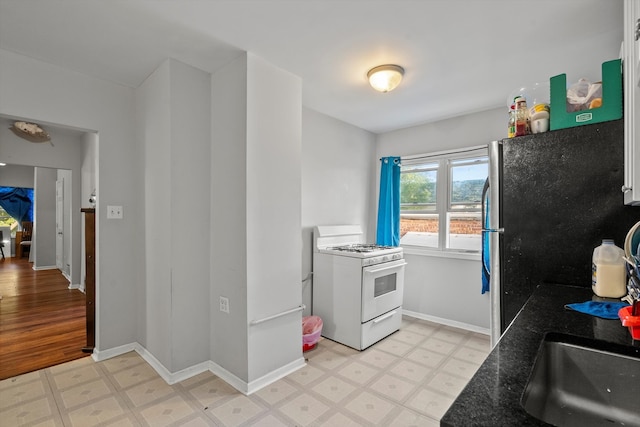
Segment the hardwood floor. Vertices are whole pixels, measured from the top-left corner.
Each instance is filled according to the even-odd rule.
[[[7,258],[0,261],[0,343],[0,380],[87,356],[81,349],[86,343],[85,308],[85,294],[77,290],[68,289],[69,283],[58,269],[34,271],[26,258]]]

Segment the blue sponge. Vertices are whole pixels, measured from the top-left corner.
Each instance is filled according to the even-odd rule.
[[[565,305],[565,308],[605,319],[619,319],[618,312],[621,308],[628,306],[629,304],[625,302],[613,302],[591,301],[580,303],[574,303]]]

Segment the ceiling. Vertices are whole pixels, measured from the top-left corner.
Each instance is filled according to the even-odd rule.
[[[231,1],[201,0],[0,0],[0,48],[135,88],[167,58],[171,57],[212,73],[246,50],[302,79],[304,106],[375,133],[379,133],[497,107],[506,107],[507,97],[517,88],[548,80],[552,76],[566,72],[569,83],[585,76],[593,81],[600,79],[600,63],[618,57],[622,37],[622,1],[600,0],[277,0]],[[371,67],[387,63],[399,64],[406,69],[405,77],[399,88],[386,94],[375,92],[367,85],[366,74]]]

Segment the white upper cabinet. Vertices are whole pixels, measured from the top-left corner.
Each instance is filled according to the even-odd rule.
[[[625,182],[623,188],[625,204],[640,205],[640,0],[624,0],[624,35],[622,52],[623,56],[624,90],[625,151]]]

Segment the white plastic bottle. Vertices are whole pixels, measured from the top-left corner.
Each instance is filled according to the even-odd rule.
[[[601,245],[594,249],[592,263],[592,287],[593,291],[597,296],[609,298],[618,298],[623,297],[626,293],[626,276],[625,261],[623,258],[625,254],[623,249],[616,246],[613,239],[604,239]]]

